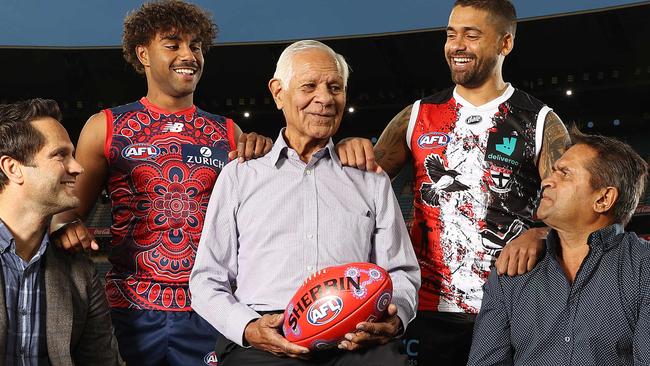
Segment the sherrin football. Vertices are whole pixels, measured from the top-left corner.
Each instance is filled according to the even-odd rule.
[[[320,350],[334,347],[343,339],[345,334],[354,332],[358,323],[366,321],[371,322],[379,320],[385,315],[392,298],[392,282],[390,277],[384,269],[372,263],[350,263],[344,265],[325,268],[309,276],[295,294],[286,308],[284,314],[283,332],[287,340],[294,343],[312,350]]]

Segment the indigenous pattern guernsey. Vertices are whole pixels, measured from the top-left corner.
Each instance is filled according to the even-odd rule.
[[[414,103],[407,133],[407,143],[412,152],[415,176],[414,183],[414,218],[410,233],[422,272],[422,284],[419,297],[419,310],[432,311],[477,313],[480,308],[483,285],[489,273],[490,268],[503,246],[529,227],[540,185],[540,179],[536,165],[542,141],[544,120],[550,109],[537,100],[509,85],[502,96],[477,108],[449,89]]]
[[[161,110],[144,98],[137,102],[104,111],[107,118],[107,134],[105,153],[109,166],[108,189],[112,205],[111,250],[109,258],[113,268],[107,275],[106,290],[110,306],[116,308],[176,311],[191,311],[188,283],[204,221],[204,216],[213,186],[221,169],[228,161],[227,154],[235,146],[232,120],[205,112],[195,107],[173,113]]]

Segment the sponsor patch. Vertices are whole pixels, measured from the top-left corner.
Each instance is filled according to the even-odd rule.
[[[489,136],[486,154],[486,161],[501,166],[506,166],[509,168],[519,167],[523,158],[524,149],[524,145],[523,141],[519,141],[519,138],[514,131],[512,135],[506,135],[501,131],[495,129]]]
[[[480,115],[473,115],[468,117],[467,117],[465,121],[468,124],[476,124],[481,122],[482,120],[482,116]]]
[[[308,310],[307,317],[308,322],[313,325],[320,326],[328,323],[335,319],[341,312],[343,308],[343,301],[339,296],[329,295],[321,298],[313,303]]]
[[[133,160],[146,160],[154,158],[160,154],[160,149],[154,145],[142,143],[137,143],[129,145],[122,149],[121,155],[126,159]]]
[[[218,359],[216,353],[213,351],[204,356],[204,363],[209,366],[218,366]]]
[[[511,156],[513,153],[516,147],[517,142],[517,138],[515,137],[504,137],[503,139],[503,143],[499,144],[496,144],[496,150],[509,156]]]
[[[196,164],[213,167],[221,170],[228,162],[227,151],[216,147],[206,146],[200,146],[188,144],[181,145],[183,161],[188,164]]]
[[[424,134],[419,137],[417,142],[419,147],[425,149],[433,149],[443,147],[447,145],[451,141],[451,137],[445,133],[437,132],[432,132],[430,133]]]

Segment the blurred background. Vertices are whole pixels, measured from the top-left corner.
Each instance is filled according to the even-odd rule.
[[[337,137],[359,136],[376,139],[391,118],[404,107],[423,97],[451,86],[449,71],[443,56],[446,23],[453,1],[413,1],[393,2],[386,0],[346,2],[342,1],[284,2],[206,1],[196,2],[211,10],[220,29],[217,45],[207,54],[203,76],[195,95],[195,104],[202,109],[233,118],[244,131],[254,131],[275,138],[284,123],[281,114],[275,107],[266,86],[273,72],[277,58],[285,46],[294,39],[318,38],[346,57],[352,68],[348,92],[348,109]],[[513,53],[505,60],[504,73],[505,80],[550,105],[566,124],[574,123],[585,132],[615,136],[631,144],[646,160],[650,158],[650,49],[647,37],[650,32],[650,2],[603,0],[560,2],[555,0],[539,2],[514,1],[520,18]],[[3,0],[0,7],[0,67],[5,71],[0,83],[0,104],[35,97],[56,99],[63,109],[64,123],[74,142],[88,117],[102,109],[137,100],[146,93],[145,80],[123,60],[120,45],[122,21],[126,13],[140,5],[138,1],[105,2],[89,0],[81,4],[68,0],[46,3],[35,0]],[[110,208],[104,196],[88,223],[102,242],[103,250],[95,256],[102,271],[108,269],[105,261],[110,223]],[[392,183],[407,220],[411,217],[411,171],[405,171]],[[646,194],[628,228],[650,239],[650,194]]]

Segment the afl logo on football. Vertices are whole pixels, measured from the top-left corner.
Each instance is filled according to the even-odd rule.
[[[200,154],[204,157],[210,157],[212,156],[212,152],[210,148],[205,146],[204,146],[200,148]]]
[[[127,159],[132,160],[141,160],[152,159],[160,154],[160,149],[153,145],[141,143],[135,143],[137,144],[132,144],[126,147],[122,150],[122,156]]]
[[[343,302],[340,297],[331,295],[332,296],[326,296],[314,302],[308,310],[307,317],[308,322],[313,325],[320,326],[328,323],[335,319],[341,312],[343,308]]]
[[[425,149],[431,149],[443,147],[449,143],[451,139],[449,135],[443,133],[437,132],[432,132],[423,135],[418,138],[418,147]]]

